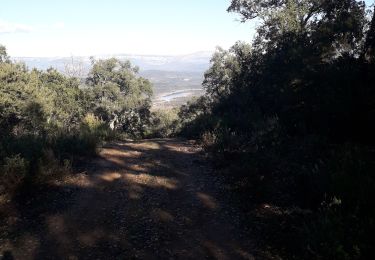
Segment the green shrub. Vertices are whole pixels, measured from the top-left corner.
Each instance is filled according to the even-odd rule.
[[[4,192],[13,191],[21,185],[25,178],[28,172],[29,166],[28,161],[23,158],[18,154],[14,156],[5,158],[4,163],[0,169],[0,192]]]
[[[70,160],[68,159],[64,159],[61,161],[57,159],[52,149],[45,149],[43,152],[43,156],[39,159],[38,164],[38,171],[36,176],[35,181],[41,182],[45,182],[47,181],[56,179],[63,175],[71,173],[72,169],[72,164]]]
[[[62,133],[54,139],[52,146],[54,150],[55,154],[59,155],[60,158],[67,158],[82,155],[92,155],[96,153],[96,149],[99,144],[105,140],[110,139],[112,131],[108,128],[104,122],[92,114],[87,114],[83,119],[80,128],[74,133]]]
[[[148,132],[146,136],[149,137],[160,137],[162,138],[174,136],[179,130],[180,128],[180,124],[177,111],[176,109],[160,109],[152,112],[151,121]]]

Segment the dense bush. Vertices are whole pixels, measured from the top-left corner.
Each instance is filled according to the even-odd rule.
[[[353,258],[372,259],[375,255],[371,234],[375,231],[374,222],[375,215],[373,198],[375,188],[374,163],[374,126],[371,119],[375,118],[375,73],[375,22],[363,2],[351,0],[329,1],[257,1],[233,0],[229,10],[240,13],[244,21],[255,18],[262,21],[253,44],[238,43],[229,50],[218,49],[211,61],[211,67],[205,74],[205,96],[181,108],[180,113],[183,135],[199,137],[222,172],[227,174],[227,180],[243,198],[242,206],[249,212],[266,203],[284,214],[274,214],[276,225],[268,218],[260,218],[265,223],[263,233],[273,234],[279,239],[263,241],[266,248],[284,256],[300,258],[349,259]],[[286,229],[280,228],[280,223],[288,223]]]
[[[19,155],[16,155],[12,157],[8,157],[4,158],[4,163],[0,169],[0,192],[2,192],[12,190],[20,185],[24,179],[27,173],[28,167],[28,162],[23,158]]]
[[[180,126],[178,125],[180,124],[178,114],[178,110],[176,109],[160,109],[152,112],[148,132],[146,136],[147,137],[154,137],[161,138],[170,137],[176,135],[179,131]]]
[[[25,182],[31,183],[48,179],[70,171],[77,158],[95,154],[97,147],[104,141],[114,139],[119,133],[134,137],[140,137],[144,135],[151,116],[150,108],[152,91],[150,82],[143,78],[137,76],[138,69],[134,67],[128,62],[123,62],[116,59],[100,60],[92,60],[92,67],[85,84],[76,78],[64,75],[52,68],[45,71],[40,71],[36,69],[28,70],[24,64],[12,62],[8,56],[4,47],[0,45],[0,162],[2,192],[12,189]]]

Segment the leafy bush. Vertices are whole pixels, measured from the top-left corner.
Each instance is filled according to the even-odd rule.
[[[61,176],[71,173],[72,169],[72,165],[71,161],[67,159],[63,159],[61,163],[56,157],[52,149],[45,149],[41,158],[39,159],[38,164],[39,165],[37,174],[35,178],[35,181],[41,182],[45,182],[50,180],[54,180],[60,177]]]
[[[266,224],[260,229],[264,231],[274,225],[270,233],[280,241],[267,239],[263,244],[265,248],[273,248],[286,258],[305,259],[374,259],[375,253],[371,235],[374,231],[375,208],[372,198],[375,194],[374,158],[375,130],[373,122],[375,115],[374,105],[375,31],[375,12],[369,13],[363,1],[348,0],[342,1],[254,1],[232,0],[228,10],[239,13],[244,21],[255,19],[262,21],[252,44],[238,43],[228,50],[218,49],[211,59],[211,66],[205,74],[204,85],[206,92],[205,96],[181,108],[182,135],[199,137],[233,190],[237,191],[245,211],[258,214],[258,205],[268,204],[269,215],[259,219]],[[306,211],[310,214],[291,213]],[[289,228],[284,229],[285,222]]]
[[[98,143],[105,140],[108,136],[109,129],[108,127],[103,120],[100,120],[99,118],[92,114],[88,114],[83,118],[80,130],[80,136],[83,141],[87,143],[87,147],[95,148],[96,147]]]
[[[152,87],[149,81],[137,75],[138,69],[134,67],[127,61],[121,61],[114,58],[106,60],[92,60],[92,67],[85,83],[76,78],[67,76],[52,68],[42,71],[36,69],[28,70],[24,64],[12,62],[9,58],[4,47],[0,45],[0,162],[3,171],[2,178],[8,186],[17,186],[24,177],[30,183],[51,179],[69,171],[77,158],[95,154],[98,146],[103,142],[117,137],[123,133],[133,137],[142,137],[150,117],[150,98],[152,94]]]
[[[0,168],[0,192],[9,191],[11,191],[19,187],[19,186],[24,180],[28,172],[29,167],[28,162],[28,161],[23,158],[22,158],[19,154],[11,157],[7,157],[4,159],[4,163]]]
[[[153,111],[151,116],[150,125],[148,130],[147,137],[160,137],[162,138],[174,136],[179,130],[179,120],[176,109],[158,109],[160,110]]]

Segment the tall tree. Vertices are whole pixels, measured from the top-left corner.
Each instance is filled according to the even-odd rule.
[[[9,57],[6,50],[5,46],[4,46],[0,44],[0,63],[5,62],[9,62]]]
[[[138,67],[132,67],[129,61],[121,61],[112,57],[112,59],[95,61],[93,58],[92,62],[93,66],[87,78],[87,83],[91,88],[94,101],[92,105],[95,114],[114,128],[122,128],[127,131],[141,133],[144,126],[150,115],[149,109],[151,104],[152,86],[148,80],[138,76]]]

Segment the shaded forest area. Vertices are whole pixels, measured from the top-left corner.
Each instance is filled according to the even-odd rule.
[[[206,91],[203,96],[182,106],[178,111],[151,111],[152,86],[149,81],[137,75],[138,70],[129,63],[114,59],[104,60],[92,60],[92,68],[85,82],[59,73],[53,69],[45,71],[29,70],[23,65],[10,60],[4,47],[0,48],[0,135],[1,194],[16,194],[19,190],[72,171],[82,156],[94,155],[96,150],[104,141],[116,139],[178,136],[199,140],[215,169],[216,174],[224,176],[228,187],[226,192],[236,195],[243,215],[243,224],[249,226],[252,238],[257,237],[257,255],[267,258],[306,259],[374,259],[375,247],[373,240],[375,209],[374,201],[375,193],[375,126],[375,12],[362,1],[350,0],[233,0],[227,11],[238,13],[244,22],[255,19],[259,24],[254,41],[250,44],[238,42],[230,50],[218,49],[212,58],[210,68],[205,74],[203,85]]]
[[[374,259],[375,246],[373,241],[375,208],[373,198],[375,194],[374,158],[375,76],[375,20],[363,1],[348,0],[282,1],[257,1],[233,0],[228,10],[240,14],[244,22],[255,19],[261,24],[257,29],[257,36],[251,45],[239,42],[229,50],[219,49],[213,57],[211,68],[206,72],[204,84],[207,93],[195,102],[181,108],[180,115],[183,126],[182,132],[192,137],[200,137],[218,170],[227,176],[233,191],[241,195],[241,205],[250,223],[258,223],[258,234],[265,248],[273,248],[277,253],[287,258],[362,259]]]

